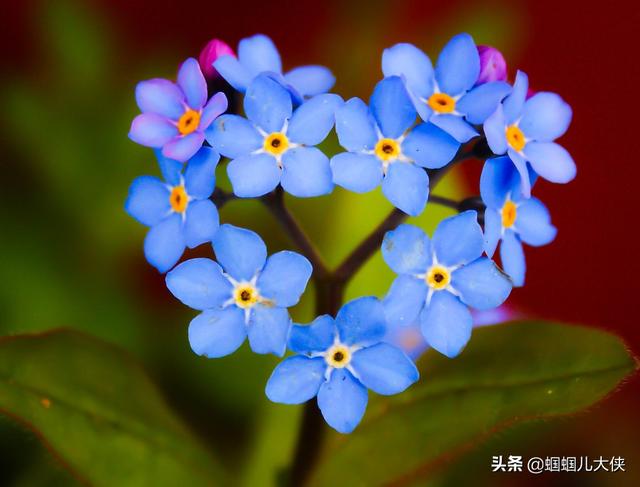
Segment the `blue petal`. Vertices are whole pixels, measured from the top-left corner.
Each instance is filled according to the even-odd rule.
[[[250,154],[256,150],[262,147],[264,140],[251,122],[237,115],[223,115],[215,120],[206,132],[207,140],[213,148],[223,155],[230,158],[235,158]]]
[[[181,174],[184,167],[183,163],[163,156],[161,150],[156,149],[154,152],[158,160],[158,164],[161,171],[162,175],[166,182],[172,186],[178,186],[181,182]]]
[[[360,98],[352,98],[336,110],[336,130],[341,147],[353,152],[367,150],[373,150],[377,141],[375,122],[366,104]]]
[[[230,224],[224,224],[219,229],[213,242],[213,247],[217,260],[228,275],[229,274],[233,279],[248,281],[252,279],[265,265],[267,254],[267,250],[263,241],[258,234],[250,230],[234,226]]]
[[[190,248],[194,248],[206,242],[210,242],[214,236],[219,227],[219,215],[217,209],[212,201],[208,200],[195,201],[190,202],[187,208],[186,217],[184,227],[184,237],[186,245]]]
[[[574,179],[576,172],[576,165],[568,151],[558,144],[551,142],[528,142],[524,149],[524,155],[530,163],[534,171],[541,177],[555,183],[566,183]]]
[[[419,379],[419,373],[413,362],[398,348],[386,343],[379,344],[356,351],[353,355],[351,365],[361,383],[369,389],[379,394],[387,395],[399,394]]]
[[[151,113],[160,115],[166,118],[177,120],[184,113],[184,97],[180,88],[170,81],[163,79],[151,79],[137,84],[135,91],[135,95],[138,106],[143,113]]]
[[[490,258],[494,254],[501,237],[502,228],[501,215],[497,209],[487,208],[484,215],[484,232],[485,246],[484,248],[486,253]]]
[[[410,132],[402,144],[402,150],[403,154],[412,159],[418,164],[426,168],[433,169],[437,169],[443,167],[451,161],[459,149],[460,145],[456,140],[447,133],[438,127],[430,123],[421,123]]]
[[[528,77],[523,71],[518,71],[516,76],[511,95],[507,97],[503,103],[503,107],[506,125],[510,125],[517,121],[520,117],[524,106],[528,91]]]
[[[283,169],[281,179],[281,184],[285,191],[297,197],[311,197],[318,196],[330,193],[333,189],[332,173],[329,160],[325,154],[316,147],[298,147],[284,152],[282,159]]]
[[[163,116],[152,113],[144,113],[135,117],[132,122],[128,136],[133,141],[146,147],[160,148],[179,134],[176,126],[169,120]]]
[[[316,318],[311,324],[306,326],[294,324],[291,329],[288,346],[293,352],[300,353],[324,352],[333,344],[336,333],[335,323],[333,318],[328,315],[323,315]]]
[[[557,229],[552,225],[550,215],[547,209],[541,201],[535,198],[523,201],[517,208],[515,225],[515,229],[524,243],[534,246],[540,246],[545,245],[553,241],[557,233]]]
[[[294,113],[290,121],[288,128],[287,135],[292,142],[307,145],[317,145],[325,139],[333,127],[335,120],[335,112],[343,103],[342,98],[334,94],[322,94],[316,96],[302,104]]]
[[[452,217],[450,217],[440,222],[433,236],[433,243],[434,251],[439,263],[449,266],[465,264],[474,260],[482,254],[484,246],[484,240],[481,227],[478,223],[476,211],[469,210]]]
[[[382,70],[385,77],[394,76],[394,75],[402,77],[406,83],[410,91],[419,97],[427,98],[433,93],[434,81],[434,73],[431,61],[425,53],[413,45],[406,43],[399,43],[390,48],[384,50],[382,57]]]
[[[144,251],[147,261],[156,268],[159,272],[163,273],[169,270],[177,263],[185,249],[185,243],[182,231],[182,221],[180,215],[175,214],[160,222],[152,227],[147,234],[144,243]]]
[[[384,260],[395,273],[400,274],[417,274],[426,272],[432,261],[432,249],[430,240],[423,230],[415,226],[407,224],[402,224],[395,229],[386,233],[384,237],[381,249]]]
[[[521,120],[518,125],[525,135],[527,139],[544,142],[549,142],[563,135],[569,127],[572,117],[572,111],[570,106],[557,94],[546,92],[538,92],[525,102]]]
[[[325,379],[324,375],[326,370],[327,365],[323,358],[309,358],[301,356],[294,356],[286,359],[277,366],[268,380],[265,391],[267,396],[271,401],[284,404],[298,404],[303,403],[316,396],[321,386]]]
[[[279,132],[283,129],[286,120],[290,118],[292,114],[292,103],[290,94],[282,85],[268,76],[261,75],[253,80],[246,93],[244,100],[244,105],[245,111],[249,119],[256,125],[268,133]]]
[[[231,55],[224,55],[217,59],[213,64],[214,67],[223,78],[234,88],[240,92],[244,93],[253,79],[249,69],[239,62],[238,59]]]
[[[527,162],[521,154],[509,148],[507,152],[509,157],[513,163],[520,176],[521,186],[521,195],[527,198],[531,196],[531,191],[532,181],[530,177],[530,173]]]
[[[214,95],[211,98],[207,103],[202,110],[199,128],[201,130],[206,130],[216,118],[225,112],[228,107],[228,100],[226,96],[223,92],[219,92]]]
[[[456,110],[465,115],[465,117],[471,124],[482,124],[488,117],[494,113],[500,102],[504,97],[510,93],[511,89],[510,84],[500,81],[481,84],[462,97],[456,104]]]
[[[196,354],[210,358],[219,358],[235,352],[242,344],[246,337],[246,330],[244,322],[244,314],[242,310],[236,307],[229,307],[224,309],[206,310],[191,321],[188,331],[189,341],[192,349]]]
[[[360,422],[365,412],[368,399],[367,389],[350,374],[345,368],[333,370],[329,381],[322,384],[317,397],[318,405],[327,424],[339,432],[345,434],[352,432]]]
[[[470,139],[479,135],[477,131],[467,122],[461,116],[449,114],[436,114],[430,118],[431,123],[432,123],[446,132],[459,142],[464,143],[470,140]]]
[[[267,259],[266,264],[259,277],[257,282],[257,286],[262,296],[275,302],[275,305],[281,307],[289,307],[297,304],[306,287],[313,270],[311,263],[303,256],[295,252],[289,251],[282,251],[272,255]]]
[[[389,291],[383,300],[383,304],[387,323],[391,326],[406,326],[414,323],[425,303],[428,290],[425,281],[408,275],[400,275],[394,280]]]
[[[234,195],[241,197],[258,197],[270,192],[280,183],[281,171],[274,157],[268,154],[256,154],[239,157],[231,161],[227,167],[227,173],[232,184]]]
[[[517,235],[512,230],[507,230],[504,234],[500,250],[500,254],[505,273],[509,274],[514,286],[519,287],[524,285],[526,269],[526,263],[522,245]]]
[[[446,291],[439,291],[434,293],[429,306],[424,309],[420,317],[422,333],[428,344],[439,352],[450,358],[457,356],[462,350],[470,339],[472,328],[472,316],[467,307],[457,297]]]
[[[506,137],[506,123],[503,110],[503,105],[498,105],[496,111],[490,116],[486,120],[483,127],[487,142],[490,148],[495,154],[500,155],[506,153],[508,148]]]
[[[382,191],[387,198],[395,207],[412,216],[417,216],[423,211],[427,201],[429,192],[429,179],[425,170],[411,163],[396,162],[391,164],[382,183]]]
[[[202,147],[189,161],[186,166],[184,178],[185,178],[185,188],[188,196],[197,199],[202,199],[209,198],[213,192],[215,187],[215,172],[217,164],[219,160],[219,154],[214,150],[208,147]]]
[[[167,157],[183,162],[187,161],[189,159],[201,148],[204,141],[204,133],[197,131],[184,136],[175,138],[163,146],[162,150],[162,154]]]
[[[381,161],[372,155],[343,152],[331,158],[330,165],[333,175],[333,182],[351,191],[358,193],[364,193],[372,190],[382,182],[383,176],[383,171]]]
[[[370,100],[371,112],[377,123],[384,137],[396,139],[402,135],[415,121],[417,114],[412,102],[401,79],[396,76],[392,76],[377,83]]]
[[[480,192],[482,199],[486,206],[498,210],[502,209],[506,199],[509,194],[519,193],[520,189],[520,178],[512,161],[507,157],[498,157],[487,160],[483,168],[480,180]]]
[[[460,295],[462,302],[475,309],[482,310],[486,310],[494,308],[503,303],[511,292],[512,285],[508,277],[500,271],[496,265],[489,259],[485,257],[481,257],[473,262],[463,266],[452,273],[452,278],[451,285]]]
[[[251,348],[255,353],[262,354],[272,353],[278,356],[283,356],[285,352],[290,328],[291,328],[291,320],[286,309],[277,307],[269,307],[261,305],[256,305],[251,310],[251,314],[248,329],[248,337]]]
[[[203,107],[207,100],[207,84],[197,60],[193,58],[188,58],[181,66],[178,73],[177,80],[178,84],[185,95],[187,104],[192,108],[197,110]]]
[[[435,76],[440,90],[452,96],[458,95],[470,89],[476,82],[480,73],[480,58],[475,44],[472,38],[469,34],[463,33],[452,38],[443,49],[438,58],[435,69]]]
[[[142,176],[135,179],[130,186],[128,197],[125,203],[125,209],[130,215],[141,223],[148,226],[153,226],[168,216],[171,210],[169,199],[170,194],[166,185],[156,177],[146,176]]]
[[[189,307],[199,310],[218,308],[230,298],[232,293],[232,286],[224,276],[219,265],[211,259],[201,258],[186,260],[166,275],[167,288],[176,298]]]
[[[238,48],[238,56],[240,63],[247,68],[253,77],[257,76],[259,73],[267,71],[281,73],[282,69],[280,56],[275,46],[270,38],[262,34],[258,34],[251,37],[245,38],[240,41]]]
[[[386,329],[386,325],[383,306],[377,298],[371,296],[367,296],[352,300],[344,305],[338,312],[335,319],[341,342],[348,345],[364,345],[377,343],[384,337]]]
[[[335,77],[329,69],[323,66],[313,65],[308,65],[295,68],[285,74],[284,77],[286,83],[294,87],[297,92],[304,97],[314,96],[329,91],[333,86],[335,82]]]

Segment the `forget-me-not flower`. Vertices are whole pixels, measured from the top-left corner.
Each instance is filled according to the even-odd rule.
[[[309,326],[293,325],[288,347],[298,354],[286,359],[275,368],[266,386],[266,395],[274,402],[289,404],[303,403],[317,396],[318,405],[327,423],[341,433],[350,433],[359,423],[365,412],[368,400],[367,388],[381,395],[392,395],[402,392],[419,378],[419,373],[412,361],[398,348],[382,341],[385,334],[384,310],[379,300],[373,297],[363,297],[345,304],[337,314],[335,319],[327,315],[320,316]]]
[[[529,198],[531,189],[530,176],[527,167],[529,163],[535,172],[544,179],[557,183],[567,183],[576,176],[576,166],[570,154],[561,146],[553,141],[563,135],[568,128],[572,117],[572,109],[558,94],[547,92],[539,92],[527,99],[528,85],[528,76],[520,70],[517,74],[512,93],[498,106],[495,112],[484,122],[484,129],[489,147],[497,155],[508,154],[520,175],[523,195]]]
[[[213,241],[213,248],[218,262],[205,258],[192,259],[184,262],[167,274],[166,281],[168,289],[187,306],[203,312],[189,324],[189,341],[194,352],[210,358],[221,357],[232,353],[239,348],[247,336],[252,350],[257,353],[272,353],[280,356],[284,354],[291,324],[287,308],[297,304],[312,273],[312,266],[304,256],[290,251],[282,251],[267,257],[267,249],[261,238],[254,232],[225,223],[220,227]]]
[[[248,119],[235,115],[225,115],[217,119],[207,132],[207,141],[223,155],[232,159],[227,168],[235,195],[242,197],[259,197],[271,191],[280,183],[285,191],[297,197],[310,197],[331,193],[333,186],[331,170],[327,156],[315,146],[324,140],[333,127],[336,108],[343,103],[339,95],[329,94],[316,95],[293,111],[291,98],[287,90],[268,76],[260,75],[251,84],[244,99],[244,106]]]
[[[460,145],[455,139],[433,124],[422,123],[410,130],[416,120],[416,112],[400,77],[394,76],[383,79],[377,84],[371,97],[369,109],[360,98],[352,98],[336,111],[336,130],[340,143],[348,152],[337,154],[330,160],[334,183],[357,193],[367,192],[382,184],[382,192],[392,204],[409,215],[415,216],[421,213],[427,201],[429,192],[429,178],[424,168],[434,169],[442,167],[451,161]]]
[[[487,82],[474,87],[479,78],[481,71],[480,55],[470,34],[459,34],[451,39],[441,52],[434,70],[429,57],[422,51],[411,44],[401,43],[385,50],[382,57],[382,70],[385,76],[397,75],[403,78],[418,113],[425,122],[429,121],[441,128],[463,144],[479,134],[471,124],[481,124],[494,112],[498,104],[512,90],[507,83],[500,81]]]
[[[522,243],[534,246],[546,245],[555,239],[557,229],[551,224],[549,212],[543,203],[535,197],[527,198],[522,197],[520,177],[512,161],[507,156],[487,160],[481,175],[480,186],[482,199],[486,206],[485,215],[485,251],[490,258],[501,240],[500,255],[504,271],[509,275],[516,287],[524,284],[526,266]]]
[[[404,224],[386,234],[382,246],[383,258],[393,271],[398,274],[383,302],[388,322],[410,324],[419,317],[423,335],[428,345],[449,357],[453,357],[459,354],[470,338],[473,320],[469,307],[481,310],[494,308],[503,303],[510,293],[512,286],[511,282],[490,259],[481,256],[484,248],[484,239],[475,211],[467,211],[444,220],[436,228],[432,241],[419,227]]]
[[[144,251],[147,261],[161,272],[165,272],[174,266],[182,255],[186,247],[193,248],[212,239],[219,226],[219,217],[217,209],[209,198],[215,188],[215,169],[220,156],[212,148],[202,147],[187,163],[182,174],[183,164],[177,161],[168,159],[158,153],[158,157],[165,181],[151,176],[142,176],[135,179],[130,188],[125,208],[128,213],[143,224],[151,227],[144,241]]]
[[[220,56],[213,65],[220,75],[237,90],[243,93],[247,90],[253,80],[260,74],[267,74],[289,90],[297,104],[306,98],[329,91],[335,83],[335,78],[328,68],[317,65],[312,65],[297,67],[283,75],[280,54],[270,38],[262,34],[258,34],[241,40],[238,46],[238,57],[227,55]]]
[[[192,157],[202,145],[205,139],[204,132],[214,119],[227,110],[227,99],[223,92],[216,93],[207,103],[207,85],[197,60],[189,58],[181,66],[178,73],[177,84],[165,79],[153,79],[140,82],[136,87],[136,101],[142,113],[133,120],[129,134],[130,139],[142,145],[154,148],[162,148],[162,153],[166,157],[183,162]]]

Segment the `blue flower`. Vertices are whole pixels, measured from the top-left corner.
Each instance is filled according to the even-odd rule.
[[[327,315],[320,316],[309,326],[293,325],[289,342],[290,349],[298,354],[284,360],[274,370],[266,386],[266,393],[271,401],[287,404],[297,404],[305,402],[317,396],[318,405],[327,423],[341,433],[350,433],[359,423],[364,414],[368,399],[367,388],[381,395],[390,395],[402,392],[419,378],[418,370],[410,359],[398,348],[382,342],[385,334],[384,310],[380,302],[374,297],[363,297],[345,304],[334,319]]]
[[[478,135],[472,124],[481,124],[493,113],[501,100],[509,93],[511,88],[507,83],[500,81],[484,83],[474,87],[479,77],[481,66],[479,53],[471,36],[467,34],[459,34],[451,39],[441,52],[434,71],[430,60],[426,54],[411,44],[401,43],[385,50],[382,59],[382,70],[385,76],[397,75],[403,78],[418,113],[425,122],[429,121],[441,128],[462,143]]]
[[[415,216],[421,213],[427,201],[429,192],[429,178],[424,168],[434,169],[442,167],[451,161],[460,146],[458,142],[433,124],[422,123],[409,130],[416,120],[416,112],[400,77],[394,76],[380,81],[376,86],[370,100],[370,109],[360,98],[352,98],[336,111],[336,129],[340,143],[348,152],[339,153],[330,160],[335,183],[349,190],[360,193],[367,192],[382,184],[382,191],[392,204],[409,215]]]
[[[512,92],[488,119],[484,122],[484,129],[488,144],[493,152],[499,155],[507,153],[520,174],[523,196],[530,197],[531,183],[527,165],[527,161],[536,173],[543,178],[556,183],[567,183],[576,176],[576,166],[571,156],[564,148],[552,141],[564,134],[568,128],[572,117],[572,109],[558,94],[540,91],[527,100],[528,84],[527,74],[518,71]]]
[[[454,357],[459,354],[470,338],[472,326],[472,317],[469,307],[480,310],[495,308],[504,302],[512,288],[511,280],[489,259],[483,256],[484,239],[474,211],[468,211],[443,220],[436,229],[432,241],[420,228],[410,225],[402,225],[386,234],[382,246],[383,258],[393,271],[398,274],[383,302],[388,323],[410,324],[419,317],[423,335],[428,345],[449,357]]]
[[[288,89],[298,104],[305,98],[328,92],[335,83],[335,78],[329,69],[323,66],[311,65],[295,68],[283,75],[280,54],[270,38],[264,35],[259,34],[241,40],[238,47],[238,58],[231,55],[225,55],[218,58],[213,65],[223,78],[238,91],[244,93],[258,75],[263,73],[267,74]]]
[[[332,94],[317,95],[297,108],[292,115],[292,102],[289,93],[279,84],[267,76],[261,75],[252,82],[244,99],[244,108],[249,120],[236,115],[226,115],[217,119],[207,132],[207,141],[223,155],[232,159],[227,168],[235,195],[242,197],[258,197],[271,191],[280,183],[287,192],[297,197],[311,197],[330,193],[333,187],[331,170],[327,156],[314,146],[323,141],[333,127],[335,109],[343,103],[339,96]]]
[[[173,267],[181,257],[186,247],[193,248],[212,239],[219,227],[219,217],[217,209],[209,198],[215,188],[215,169],[220,156],[212,148],[203,147],[188,161],[182,175],[183,163],[165,158],[158,152],[159,163],[166,181],[150,176],[143,176],[135,179],[130,188],[128,197],[125,204],[126,211],[141,223],[151,227],[145,239],[144,250],[147,261],[161,272],[165,272]]]
[[[136,90],[136,101],[142,113],[133,120],[128,137],[135,142],[148,147],[161,148],[164,156],[182,162],[192,157],[204,143],[204,131],[217,117],[227,109],[227,99],[223,92],[216,93],[207,103],[207,84],[196,59],[189,58],[181,66],[178,73],[177,84],[165,79],[152,79],[138,83]]]
[[[501,241],[500,254],[503,268],[517,287],[524,284],[526,266],[522,243],[537,246],[545,245],[554,240],[557,230],[551,223],[548,209],[536,198],[524,198],[521,189],[521,179],[512,162],[507,156],[487,160],[481,175],[480,186],[482,199],[486,206],[485,215],[485,250],[489,258],[493,255],[500,240]]]
[[[169,290],[184,304],[201,312],[189,325],[189,340],[194,353],[211,358],[221,357],[232,353],[239,348],[247,336],[252,350],[261,354],[272,353],[280,356],[284,354],[291,324],[287,308],[297,304],[312,273],[312,266],[306,258],[294,252],[282,251],[267,257],[266,246],[260,237],[252,231],[225,224],[219,229],[213,242],[217,262],[206,258],[198,258],[185,261],[166,275],[166,283]]]

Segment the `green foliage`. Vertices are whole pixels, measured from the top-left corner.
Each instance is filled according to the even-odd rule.
[[[174,415],[146,374],[125,353],[85,335],[70,331],[54,331],[39,335],[26,335],[7,338],[0,341],[0,410],[16,418],[34,431],[75,475],[93,485],[214,485],[221,482],[222,472],[212,457]]]
[[[430,350],[420,361],[421,381],[400,396],[373,399],[363,422],[350,436],[331,435],[325,446],[323,458],[313,478],[312,485],[328,485],[336,478],[347,485],[386,485],[398,480],[410,480],[426,475],[459,452],[507,425],[522,421],[578,412],[598,401],[612,391],[637,365],[619,338],[599,330],[582,327],[542,322],[521,322],[478,329],[467,348],[459,358],[452,361]]]

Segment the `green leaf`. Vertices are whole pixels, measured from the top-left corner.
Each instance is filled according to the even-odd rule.
[[[521,322],[476,329],[467,349],[456,360],[450,360],[430,350],[418,363],[421,373],[421,381],[402,394],[390,398],[372,397],[370,406],[361,425],[350,436],[331,434],[325,445],[319,465],[312,476],[312,485],[331,485],[337,479],[343,485],[381,485],[410,482],[425,476],[446,460],[503,427],[520,421],[578,412],[609,394],[637,365],[619,338],[603,331],[584,327],[541,322]]]
[[[125,353],[103,342],[80,333],[66,330],[56,330],[42,334],[8,337],[0,340],[0,411],[29,427],[61,461],[78,477],[87,484],[100,486],[131,485],[209,485],[221,483],[222,471],[211,456],[173,414],[163,398],[144,371]]]

